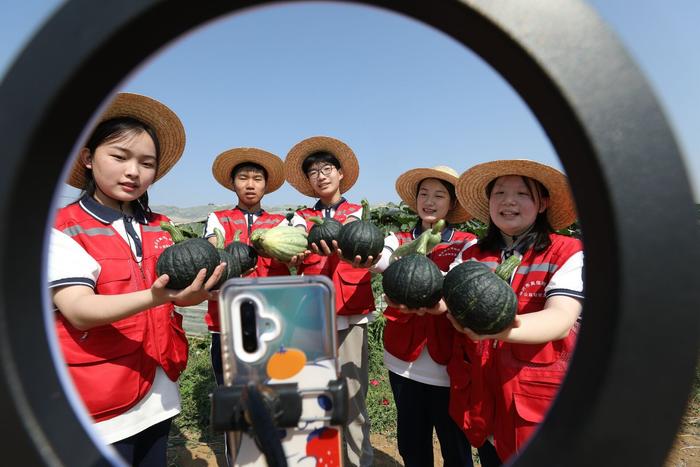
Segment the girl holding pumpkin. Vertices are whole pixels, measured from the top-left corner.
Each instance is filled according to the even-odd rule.
[[[368,353],[367,326],[371,319],[374,308],[374,299],[371,287],[371,274],[367,268],[376,260],[370,256],[362,263],[357,257],[352,264],[343,260],[325,241],[320,241],[321,245],[312,245],[314,252],[305,256],[298,266],[298,274],[320,274],[331,278],[335,286],[337,324],[339,348],[338,352],[342,375],[346,380],[351,397],[349,403],[349,424],[344,429],[345,447],[345,466],[368,466],[372,464],[373,452],[369,437],[369,420],[365,403],[368,387]],[[285,159],[286,180],[300,192],[318,200],[313,207],[297,211],[291,221],[291,225],[308,230],[314,225],[309,219],[313,217],[331,218],[343,223],[355,222],[362,217],[362,206],[348,202],[342,195],[352,187],[359,174],[358,162],[351,148],[341,141],[331,137],[317,136],[302,140],[292,148]]]
[[[450,310],[448,317],[463,336],[455,341],[455,350],[447,367],[452,381],[450,400],[451,414],[463,427],[471,442],[477,446],[492,432],[499,458],[505,462],[518,452],[543,419],[565,374],[570,356],[573,352],[583,300],[583,254],[581,242],[574,238],[553,233],[572,224],[577,216],[566,176],[549,166],[528,160],[500,160],[477,165],[461,175],[457,184],[457,196],[463,206],[478,219],[488,224],[488,232],[477,244],[461,252],[451,267],[468,260],[480,261],[493,269],[506,258],[515,255],[521,259],[520,265],[509,277],[510,284],[517,297],[517,315],[513,325],[494,335],[480,335],[460,325],[452,314],[458,314],[460,310]],[[444,311],[445,306],[443,301],[434,311]]]
[[[389,306],[383,311],[387,321],[384,330],[384,363],[389,372],[390,382],[397,410],[397,434],[399,451],[407,467],[419,467],[433,465],[433,429],[435,429],[441,448],[445,467],[460,467],[472,465],[471,447],[460,427],[451,419],[448,409],[450,381],[446,369],[453,347],[453,338],[456,332],[444,314],[404,313],[399,307]],[[464,222],[471,217],[458,202],[455,191],[458,174],[450,167],[438,166],[433,168],[415,168],[404,173],[396,180],[396,189],[403,202],[418,214],[419,220],[411,231],[391,234],[387,237],[381,259],[373,269],[378,272],[388,267],[391,254],[401,245],[417,239],[423,231],[430,230],[441,218],[450,223]],[[441,241],[428,256],[444,273],[462,248],[477,242],[473,233],[458,231],[448,224],[441,233]]]
[[[67,182],[84,192],[80,199],[58,211],[51,239],[49,258],[49,279],[53,302],[56,307],[55,321],[58,338],[71,377],[103,440],[114,447],[130,465],[166,466],[167,437],[172,419],[181,409],[177,381],[187,362],[187,341],[182,326],[182,316],[174,312],[174,304],[187,307],[207,299],[209,289],[219,280],[224,265],[217,266],[213,272],[202,269],[190,285],[182,290],[167,289],[169,276],[156,274],[156,261],[164,249],[172,245],[172,241],[159,225],[168,218],[149,210],[147,189],[170,170],[181,157],[185,142],[184,130],[178,117],[168,108],[156,100],[136,94],[119,94],[104,114],[80,153]]]
[[[273,154],[258,148],[233,148],[218,155],[212,166],[212,174],[219,184],[235,193],[237,198],[236,208],[212,212],[207,219],[204,235],[212,244],[216,245],[215,229],[219,229],[224,234],[224,246],[230,245],[234,240],[250,245],[250,234],[257,229],[266,229],[289,224],[284,215],[269,213],[261,208],[261,202],[264,195],[275,191],[281,187],[285,179],[283,161]],[[218,302],[210,299],[205,320],[211,334],[211,360],[217,385],[223,383]],[[248,273],[247,277],[260,277],[289,275],[288,266],[272,258],[258,254],[255,269]]]

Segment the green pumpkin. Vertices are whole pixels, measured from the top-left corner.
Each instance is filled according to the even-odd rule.
[[[308,246],[310,250],[312,244],[315,243],[320,249],[320,241],[324,239],[331,251],[333,248],[332,240],[337,240],[343,224],[332,218],[328,218],[310,217],[309,220],[314,223],[308,234]]]
[[[417,253],[402,257],[393,263],[383,272],[382,281],[383,290],[387,297],[397,303],[405,305],[409,308],[414,309],[425,307],[433,307],[438,303],[442,295],[443,275],[435,263],[424,255]]]
[[[517,312],[518,300],[509,283],[491,271],[489,267],[482,263],[473,260],[464,262],[450,270],[444,279],[443,290],[443,297],[450,312],[461,325],[469,328],[479,335],[490,335],[499,333],[511,325]]]
[[[235,234],[234,241],[224,248],[227,252],[231,254],[235,262],[240,265],[241,274],[251,269],[257,265],[258,255],[255,249],[249,245],[239,241],[241,231],[237,230]]]
[[[363,209],[362,220],[353,221],[343,225],[338,236],[338,247],[342,250],[343,256],[346,260],[353,261],[356,256],[360,256],[363,263],[371,256],[376,259],[383,249],[384,243],[384,236],[381,230],[369,221],[369,205],[366,200],[362,200],[362,205]]]
[[[304,229],[288,226],[278,226],[270,229],[258,229],[253,231],[250,238],[251,242],[255,248],[269,256],[283,262],[288,262],[294,257],[306,251],[307,247],[307,234]]]
[[[217,239],[216,248],[221,262],[226,262],[226,267],[219,280],[213,288],[216,289],[220,288],[226,280],[236,277],[240,277],[242,273],[241,265],[232,254],[225,250],[223,247],[225,240],[223,233],[217,228],[213,229]]]
[[[202,268],[206,268],[206,276],[205,281],[211,276],[220,262],[220,256],[215,247],[205,239],[199,238],[185,239],[177,227],[165,222],[161,222],[160,227],[169,233],[175,244],[165,249],[160,255],[156,264],[157,275],[168,274],[170,279],[166,287],[171,289],[180,290],[190,285]]]

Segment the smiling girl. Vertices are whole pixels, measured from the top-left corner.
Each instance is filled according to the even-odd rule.
[[[149,207],[147,189],[170,170],[181,157],[185,142],[184,128],[176,115],[160,102],[136,94],[119,94],[106,112],[88,140],[70,174],[68,184],[83,189],[82,198],[58,211],[49,249],[49,284],[54,305],[57,336],[74,385],[95,422],[94,426],[105,443],[112,444],[129,465],[165,466],[168,434],[172,418],[181,410],[177,380],[187,361],[187,341],[182,326],[182,316],[174,311],[174,305],[187,306],[199,303],[208,297],[208,291],[219,279],[224,265],[218,266],[206,282],[204,268],[188,287],[179,291],[168,289],[168,275],[156,275],[156,262],[163,250],[172,244],[172,239],[159,226],[167,217],[152,212]]]
[[[463,206],[478,219],[488,224],[488,232],[476,245],[463,251],[450,268],[468,259],[483,262],[493,269],[506,258],[515,255],[522,261],[510,278],[510,284],[518,299],[518,314],[513,326],[496,335],[478,335],[469,329],[461,327],[452,316],[447,316],[464,336],[455,340],[455,350],[447,368],[451,379],[450,407],[453,418],[461,424],[473,444],[478,446],[488,435],[493,434],[498,455],[504,463],[522,447],[543,419],[563,379],[574,347],[583,300],[583,254],[581,241],[552,232],[572,225],[577,216],[566,176],[546,165],[526,160],[501,160],[478,165],[463,173],[457,184],[457,196]]]
[[[387,321],[384,330],[384,363],[389,372],[390,383],[397,409],[397,434],[399,451],[407,467],[433,465],[433,429],[437,434],[445,467],[462,467],[472,465],[470,445],[460,427],[449,417],[448,406],[450,381],[446,369],[453,347],[453,338],[456,332],[444,314],[434,315],[419,312],[403,313],[400,308],[389,306],[383,311]],[[401,245],[417,238],[442,218],[453,224],[463,222],[471,217],[458,202],[455,191],[458,174],[449,167],[439,166],[432,168],[419,168],[408,171],[399,176],[396,182],[396,189],[403,202],[418,214],[418,220],[413,230],[389,235],[385,242],[385,250],[374,270],[379,272],[388,266],[391,254]],[[455,257],[465,246],[476,243],[475,235],[457,230],[449,225],[443,230],[441,241],[428,256],[442,271],[446,271]]]

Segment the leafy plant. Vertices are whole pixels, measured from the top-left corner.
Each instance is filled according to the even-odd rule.
[[[179,379],[182,409],[180,415],[173,420],[177,428],[182,432],[190,433],[203,442],[209,441],[213,437],[209,428],[210,420],[210,401],[209,397],[216,385],[212,372],[209,349],[211,341],[209,335],[202,337],[188,337],[190,343],[188,364],[186,369]]]

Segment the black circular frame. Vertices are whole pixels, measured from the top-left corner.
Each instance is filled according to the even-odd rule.
[[[471,49],[497,70],[525,100],[549,136],[569,175],[585,234],[586,268],[585,322],[569,372],[558,397],[540,430],[514,464],[520,466],[661,465],[670,447],[685,406],[696,363],[700,317],[698,232],[691,192],[678,147],[669,126],[645,79],[611,32],[590,8],[576,0],[545,1],[497,0],[378,0],[362,2],[410,16],[443,31]],[[4,140],[0,178],[0,414],[0,443],[6,461],[14,465],[97,465],[109,462],[88,436],[71,407],[60,382],[49,345],[43,298],[42,250],[54,193],[62,170],[91,117],[130,72],[168,42],[212,19],[249,7],[274,3],[269,1],[72,0],[63,5],[37,33],[11,67],[0,87],[0,132]]]

